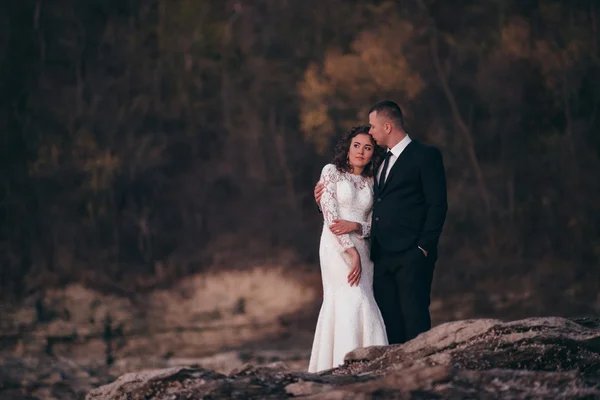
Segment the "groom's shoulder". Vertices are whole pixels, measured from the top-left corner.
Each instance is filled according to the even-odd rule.
[[[442,158],[442,154],[440,150],[435,146],[416,141],[412,141],[416,143],[415,144],[416,149],[420,155],[420,157],[418,157],[424,161],[434,158]]]
[[[415,140],[412,141],[417,149],[422,152],[432,154],[441,154],[441,151],[436,147],[432,145],[423,143],[419,141]]]

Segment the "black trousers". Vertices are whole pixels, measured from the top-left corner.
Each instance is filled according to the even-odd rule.
[[[431,322],[429,310],[431,288],[435,263],[435,257],[427,256],[416,246],[400,254],[384,254],[376,248],[374,263],[374,294],[385,323],[389,344],[400,344],[410,340],[431,328]]]

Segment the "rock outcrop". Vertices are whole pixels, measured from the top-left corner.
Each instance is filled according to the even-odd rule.
[[[284,363],[275,363],[264,366],[247,365],[228,374],[223,374],[193,366],[129,373],[112,383],[93,390],[87,395],[86,400],[115,399],[159,399],[226,398],[231,399],[300,397],[313,399],[420,398],[526,398],[545,399],[600,398],[600,319],[532,318],[508,323],[497,320],[472,320],[453,322],[440,325],[403,345],[363,348],[347,354],[345,364],[338,368],[316,374],[290,371]]]

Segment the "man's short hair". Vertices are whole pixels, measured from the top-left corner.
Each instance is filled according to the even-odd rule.
[[[369,109],[369,114],[376,111],[378,115],[381,115],[393,122],[397,127],[403,128],[404,124],[403,115],[401,109],[398,104],[392,101],[388,100],[384,100],[377,103]]]

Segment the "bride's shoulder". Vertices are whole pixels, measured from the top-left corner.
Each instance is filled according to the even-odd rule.
[[[324,174],[334,174],[338,175],[340,173],[335,165],[331,163],[327,164],[323,167],[322,172]]]
[[[331,163],[324,166],[321,174],[322,178],[325,178],[329,180],[333,180],[333,179],[337,180],[341,174],[340,172],[335,165]]]

